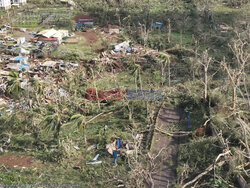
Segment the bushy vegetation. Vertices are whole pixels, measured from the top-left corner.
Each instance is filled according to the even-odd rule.
[[[136,61],[136,56],[128,55],[122,59],[122,64],[117,73],[113,72],[113,65],[89,61],[97,54],[88,46],[77,47],[73,44],[61,46],[50,57],[74,61],[83,61],[79,69],[73,73],[65,71],[60,73],[63,78],[63,82],[58,82],[57,86],[40,82],[35,79],[30,79],[31,89],[22,89],[16,71],[10,74],[6,91],[2,92],[21,104],[22,109],[14,108],[12,113],[7,113],[8,106],[4,106],[0,118],[0,139],[3,143],[8,142],[3,148],[11,153],[30,154],[39,163],[36,168],[22,169],[3,166],[0,171],[0,183],[9,184],[31,184],[35,183],[64,184],[78,184],[83,187],[115,187],[123,185],[127,187],[143,187],[150,177],[152,161],[148,154],[158,110],[163,102],[170,106],[177,106],[182,109],[182,117],[180,122],[172,131],[185,131],[190,134],[181,141],[178,147],[177,186],[185,186],[190,187],[194,184],[198,187],[238,187],[237,178],[238,174],[246,179],[249,178],[249,86],[248,82],[249,76],[248,64],[249,60],[249,23],[238,23],[245,20],[248,9],[243,5],[249,5],[247,1],[200,1],[196,0],[150,1],[116,1],[108,0],[104,1],[76,0],[77,5],[73,13],[87,12],[96,19],[96,24],[103,26],[109,24],[115,24],[125,28],[125,32],[121,38],[130,40],[147,48],[159,50],[155,55],[145,54],[146,61],[142,63]],[[99,90],[135,88],[140,89],[161,89],[165,92],[163,101],[131,101],[126,100],[118,101],[90,101],[86,99],[86,88],[95,88]],[[106,149],[106,145],[114,142],[116,138],[120,138],[124,142],[128,142],[135,151],[130,155],[123,154],[115,163]],[[60,4],[56,1],[38,1],[31,1],[38,6],[45,6],[54,7]],[[86,164],[99,154],[102,164],[94,165]],[[189,183],[213,164],[214,168],[193,182]],[[42,97],[48,90],[51,94],[51,101],[47,102]],[[162,28],[152,28],[152,22],[160,22],[164,24]],[[62,97],[58,91],[60,87],[69,95]],[[40,18],[29,16],[33,20],[30,24],[36,24]],[[97,46],[109,47],[98,40]],[[136,138],[140,134],[144,134],[141,142]],[[57,76],[58,72],[51,70],[50,75]],[[216,166],[217,162],[224,162],[222,166]],[[90,54],[82,53],[87,48]],[[31,100],[36,106],[28,105]],[[81,44],[87,42],[82,39]],[[190,120],[187,118],[190,111]],[[5,155],[1,151],[0,156]],[[63,17],[59,11],[58,15]]]

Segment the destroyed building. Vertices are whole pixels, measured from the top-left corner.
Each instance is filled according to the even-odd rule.
[[[46,42],[54,43],[58,44],[61,44],[64,37],[68,37],[69,35],[69,34],[68,30],[58,30],[58,31],[52,28],[53,29],[44,30],[38,33],[37,36],[37,41]]]
[[[27,4],[27,0],[12,0],[12,4],[16,4],[23,5]]]
[[[76,25],[77,27],[86,26],[93,26],[94,24],[94,19],[91,17],[87,15],[80,14],[80,15],[75,16],[74,21],[75,19]]]
[[[111,34],[119,34],[120,32],[120,27],[115,25],[108,25],[108,33]]]
[[[11,7],[11,1],[9,0],[0,0],[0,8],[6,10],[10,9]]]

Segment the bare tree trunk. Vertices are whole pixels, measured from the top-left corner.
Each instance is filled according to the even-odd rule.
[[[208,67],[204,66],[204,101],[207,102],[208,90],[208,76],[207,75]]]
[[[245,76],[244,79],[244,87],[247,97],[248,105],[248,109],[250,109],[250,99],[248,90],[247,85],[247,81]]]
[[[193,64],[193,80],[195,80],[195,66],[197,62],[197,56],[199,48],[199,43],[196,39],[195,42],[195,62]]]
[[[168,43],[172,42],[171,41],[171,23],[169,18],[168,20]]]
[[[203,66],[204,72],[204,83],[203,81],[204,87],[204,100],[205,104],[207,102],[208,90],[208,70],[210,63],[213,60],[211,59],[213,58],[209,57],[207,49],[206,51],[204,51],[202,55],[201,60],[199,60],[199,63]]]
[[[180,44],[182,48],[183,38],[183,32],[181,28],[180,35]]]
[[[237,111],[236,110],[237,96],[236,91],[237,87],[235,85],[233,88],[233,112]]]
[[[87,145],[87,142],[86,131],[84,127],[84,133],[83,131],[84,137],[84,144]]]
[[[93,81],[94,87],[96,91],[96,96],[98,104],[98,107],[100,111],[100,102],[97,89],[96,86],[95,78],[93,69],[91,67]]]
[[[170,67],[170,60],[168,58],[168,83],[170,88],[171,84],[171,75],[170,70],[171,72]]]

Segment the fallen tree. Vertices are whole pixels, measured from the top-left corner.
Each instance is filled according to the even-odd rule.
[[[193,133],[190,131],[185,131],[171,132],[167,132],[167,131],[162,129],[158,127],[155,127],[155,130],[160,132],[164,134],[166,134],[173,137],[179,137],[191,135]]]
[[[194,183],[204,176],[205,175],[215,168],[215,166],[219,166],[219,167],[223,166],[226,162],[226,160],[222,161],[216,164],[211,164],[208,168],[207,167],[205,171],[201,173],[192,180],[182,186],[182,188],[184,188]],[[229,155],[230,153],[230,151],[227,151],[227,152],[219,154],[217,158],[215,159],[215,163],[223,156]]]

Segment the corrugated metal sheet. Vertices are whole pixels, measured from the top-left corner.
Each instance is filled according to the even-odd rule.
[[[51,37],[58,38],[59,40],[63,40],[61,39],[68,36],[68,31],[66,30],[59,30]]]
[[[9,60],[14,61],[18,61],[26,59],[24,58],[26,57],[19,56],[15,57]]]
[[[41,65],[41,66],[54,67],[56,64],[56,62],[52,61],[47,61],[42,64]]]
[[[56,30],[52,28],[52,29],[42,31],[37,34],[43,36],[47,38],[51,38],[53,35],[57,33],[57,31]]]

